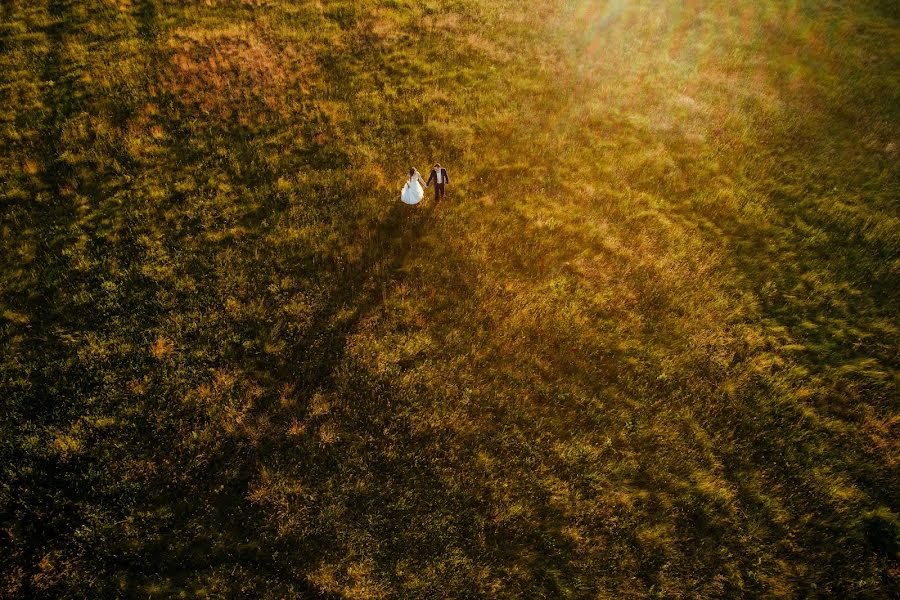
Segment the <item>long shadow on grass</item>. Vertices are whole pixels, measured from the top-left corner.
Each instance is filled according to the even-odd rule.
[[[412,208],[396,202],[373,236],[373,240],[357,263],[345,272],[341,283],[323,303],[323,309],[312,318],[306,334],[296,349],[282,380],[294,377],[303,388],[309,391],[327,391],[333,384],[333,368],[341,364],[346,350],[347,339],[353,332],[361,319],[380,303],[386,286],[396,277],[433,215],[434,205],[428,204],[421,208]]]
[[[346,274],[314,319],[285,371],[278,376],[280,381],[297,381],[303,392],[338,402],[339,423],[348,439],[321,445],[314,436],[277,436],[267,441],[259,453],[260,463],[288,481],[297,481],[317,499],[307,507],[315,516],[317,534],[290,530],[278,536],[273,546],[282,554],[302,548],[301,554],[330,565],[348,565],[347,551],[367,548],[365,559],[375,561],[380,578],[390,578],[399,563],[414,561],[440,568],[455,551],[469,557],[476,563],[487,555],[503,556],[506,564],[526,564],[547,596],[559,593],[557,575],[572,575],[560,549],[570,545],[560,533],[564,519],[557,509],[544,505],[541,521],[530,532],[527,527],[485,536],[484,515],[491,513],[491,488],[476,477],[468,478],[465,486],[448,482],[440,467],[449,463],[460,469],[473,458],[460,450],[460,434],[450,429],[417,427],[407,416],[411,402],[418,406],[421,401],[383,375],[374,374],[348,356],[348,342],[361,320],[378,310],[384,287],[400,274],[406,260],[428,227],[436,206],[430,203],[417,210],[397,203],[379,227],[361,259]],[[455,593],[478,595],[480,588],[461,573]],[[279,529],[279,517],[270,515],[265,527]],[[328,516],[337,506],[340,512],[334,517]],[[315,565],[310,559],[304,570]]]

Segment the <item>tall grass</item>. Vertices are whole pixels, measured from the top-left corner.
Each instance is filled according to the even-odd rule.
[[[2,383],[1,590],[10,597],[798,597],[892,597],[898,595],[898,264],[898,13],[891,2],[764,2],[536,1],[309,1],[13,0],[0,7],[0,143]],[[450,197],[411,209],[396,201],[406,170],[439,161],[451,171]]]

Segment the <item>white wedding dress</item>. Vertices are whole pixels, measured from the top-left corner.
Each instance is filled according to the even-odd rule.
[[[401,194],[401,201],[406,204],[411,205],[417,204],[424,198],[424,187],[425,183],[418,171],[416,170],[414,174],[408,179],[403,188]]]

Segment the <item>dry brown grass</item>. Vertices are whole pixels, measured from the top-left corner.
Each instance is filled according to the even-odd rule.
[[[0,7],[0,336],[3,409],[0,413],[0,595],[27,597],[434,597],[548,598],[897,597],[898,344],[897,89],[892,77],[900,31],[886,2],[671,0],[486,1],[33,0]],[[411,209],[396,202],[406,170],[447,163],[453,179],[448,200]]]
[[[252,123],[264,118],[265,111],[285,116],[296,106],[295,102],[306,92],[315,72],[315,61],[309,53],[291,43],[273,44],[254,25],[238,25],[226,29],[204,30],[200,29],[176,30],[168,41],[172,67],[168,88],[187,106],[200,110],[203,114],[226,120],[234,116],[245,122]]]

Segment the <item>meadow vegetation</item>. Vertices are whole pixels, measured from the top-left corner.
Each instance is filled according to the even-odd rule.
[[[531,0],[6,0],[0,7],[0,394],[0,595],[7,597],[511,598],[748,597],[900,597],[900,209],[900,7],[890,0]],[[448,199],[411,209],[397,201],[407,168],[447,165],[453,181]]]

